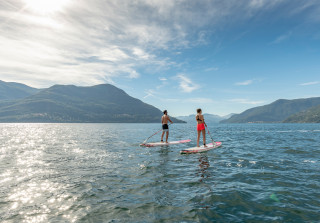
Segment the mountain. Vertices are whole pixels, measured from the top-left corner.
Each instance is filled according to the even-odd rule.
[[[290,116],[297,113],[308,109],[314,106],[320,105],[320,97],[314,97],[316,98],[298,99],[290,100],[280,99],[270,104],[262,106],[249,109],[245,111],[240,114],[234,115],[228,119],[221,121],[221,123],[237,123],[260,122],[268,123],[277,122],[281,122]]]
[[[222,120],[228,119],[234,115],[236,115],[236,113],[231,113],[229,114],[224,116],[220,116],[224,119]]]
[[[205,120],[205,121],[209,123],[209,122],[214,123],[218,123],[222,120],[227,119],[233,115],[235,114],[233,113],[231,114],[230,114],[226,116],[222,116],[211,114],[204,114]],[[196,121],[195,118],[196,114],[192,114],[188,116],[178,116],[177,118],[184,121],[188,123],[191,123]]]
[[[40,91],[39,89],[33,88],[23,84],[12,82],[5,82],[0,80],[0,100],[12,100],[24,98],[28,96],[32,95]]]
[[[90,87],[79,87],[71,85],[55,85],[47,89],[42,90],[37,93],[24,98],[13,101],[4,102],[0,103],[0,122],[91,122],[95,123],[114,122],[122,122],[129,123],[140,122],[147,123],[161,121],[162,112],[158,109],[126,94],[124,91],[109,84],[103,84]],[[182,122],[182,121],[172,118],[174,122]]]
[[[320,105],[316,106],[315,106],[305,111],[292,115],[283,121],[285,123],[320,123]]]

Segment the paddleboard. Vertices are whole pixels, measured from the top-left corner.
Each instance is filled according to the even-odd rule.
[[[140,146],[150,147],[163,146],[173,145],[176,144],[187,143],[191,141],[190,139],[186,139],[188,140],[172,141],[167,143],[163,142],[158,142],[150,143],[140,144]]]
[[[180,151],[181,154],[198,153],[205,152],[209,150],[217,148],[221,146],[223,144],[220,142],[216,142],[213,144],[214,143],[207,144],[207,147],[204,147],[203,145],[199,147],[194,147],[186,149]]]

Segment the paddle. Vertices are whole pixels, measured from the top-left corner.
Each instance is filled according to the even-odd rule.
[[[160,132],[160,131],[164,130],[161,128],[160,130],[156,132],[145,140],[142,144],[143,146],[147,141],[149,139]],[[173,123],[169,123],[169,125],[168,126],[172,124]]]
[[[211,139],[213,144],[215,144],[215,142],[212,137],[210,132],[206,124],[207,123],[204,123],[206,128],[207,128],[208,133]]]

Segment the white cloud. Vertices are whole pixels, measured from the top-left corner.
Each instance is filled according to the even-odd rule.
[[[305,86],[314,85],[320,84],[320,82],[319,81],[315,81],[313,82],[308,82],[300,84],[301,86]]]
[[[211,67],[207,68],[203,71],[208,72],[213,71],[217,71],[220,69],[217,67]]]
[[[250,0],[244,1],[232,0],[228,1],[214,0],[195,1],[191,0],[180,1],[164,0],[139,0],[135,1],[119,0],[110,0],[106,1],[96,0],[68,0],[68,4],[61,7],[56,11],[48,14],[36,12],[27,7],[25,1],[16,0],[0,1],[0,79],[11,81],[22,81],[26,83],[35,83],[36,87],[47,86],[54,83],[90,85],[107,81],[112,82],[116,77],[127,78],[137,78],[141,76],[140,71],[146,70],[150,73],[168,69],[173,66],[179,66],[162,52],[164,51],[179,54],[182,49],[208,43],[208,37],[227,23],[243,22],[277,6],[281,5],[282,0]],[[183,89],[191,92],[197,88],[196,86],[184,81]],[[307,10],[318,4],[314,1],[308,4]],[[274,42],[282,42],[286,37],[279,36]],[[319,18],[319,13],[308,13]],[[216,69],[209,67],[207,71],[213,71]],[[294,3],[295,6],[303,3]]]
[[[159,77],[160,83],[157,87],[156,85],[156,89],[158,89],[158,90],[163,87],[167,85],[168,85],[167,78],[163,77]]]
[[[0,56],[0,79],[11,81],[19,81],[40,87],[50,85],[54,83],[88,85],[104,82],[112,82],[115,77],[132,78],[140,77],[139,69],[149,69],[156,72],[174,65],[168,58],[154,55],[153,52],[160,49],[166,49],[174,40],[185,39],[185,31],[158,23],[157,16],[149,18],[155,21],[150,23],[148,16],[144,18],[144,12],[147,3],[142,1],[136,3],[124,1],[114,1],[102,2],[97,0],[89,1],[78,1],[70,0],[70,4],[61,11],[47,15],[43,15],[29,10],[20,1],[14,0],[9,3],[0,3],[0,21],[5,21],[0,24],[0,45],[1,49]],[[171,7],[169,3],[164,7]]]
[[[180,88],[183,92],[185,92],[189,93],[199,88],[200,86],[197,84],[193,83],[193,81],[189,78],[184,75],[184,74],[180,74],[176,76],[179,80],[179,84]]]
[[[159,98],[159,100],[167,102],[175,102],[184,103],[203,104],[210,104],[215,102],[210,98],[187,98],[183,99],[173,98]]]
[[[264,101],[254,101],[246,99],[230,99],[229,101],[234,103],[245,104],[255,105],[264,103]]]
[[[244,86],[249,85],[253,83],[253,80],[246,80],[246,81],[235,83],[235,85],[242,86]]]
[[[155,94],[154,90],[150,89],[149,89],[145,91],[146,95],[142,98],[154,97],[155,95],[153,94]]]
[[[208,98],[186,98],[188,99],[184,99],[183,102],[198,104],[209,104],[214,102],[212,99]]]
[[[292,34],[292,32],[291,32],[278,36],[273,42],[272,40],[271,44],[278,44],[290,38]]]

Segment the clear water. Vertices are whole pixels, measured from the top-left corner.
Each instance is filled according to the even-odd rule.
[[[171,126],[170,139],[174,140],[191,138],[193,142],[167,147],[147,148],[139,147],[139,143],[156,131],[160,126],[156,124],[0,124],[0,222],[320,222],[320,124],[314,124],[221,124],[209,125],[215,139],[223,142],[223,147],[201,154],[180,155],[179,151],[184,148],[194,146],[196,137],[195,126],[190,124],[176,124]],[[159,141],[159,135],[150,140]]]

